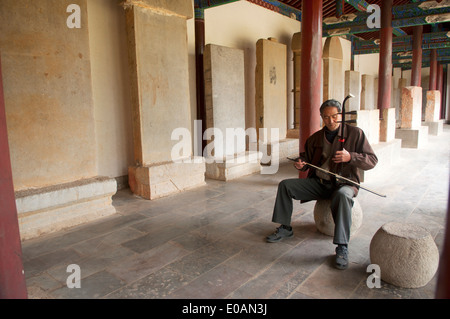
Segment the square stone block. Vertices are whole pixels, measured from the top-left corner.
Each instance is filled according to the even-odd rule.
[[[419,148],[425,145],[428,141],[428,126],[422,126],[418,129],[396,129],[396,138],[402,140],[402,148]]]
[[[205,184],[205,163],[203,157],[192,157],[182,161],[162,163],[143,167],[129,167],[129,185],[134,194],[150,200],[156,199],[197,187],[201,186]]]
[[[271,165],[274,163],[282,163],[288,161],[287,157],[297,157],[299,154],[299,139],[286,139],[280,141],[277,143],[274,142],[266,144],[261,144],[260,142],[259,149],[263,155],[261,161],[261,165]]]
[[[430,122],[423,122],[422,126],[427,126],[428,128],[428,133],[431,135],[437,136],[443,133],[444,120],[438,120],[440,121]]]
[[[117,192],[117,184],[115,179],[104,177],[97,177],[78,181],[39,189],[27,190],[16,192],[16,204],[18,215],[20,232],[22,240],[32,239],[41,235],[58,231],[81,224],[92,221],[101,217],[108,216],[116,213],[115,209],[112,205],[112,196]]]
[[[247,175],[253,174],[261,171],[260,161],[262,156],[261,152],[249,151],[222,158],[218,158],[208,157],[205,159],[206,163],[206,177],[212,179],[225,181],[230,180]]]
[[[425,112],[425,122],[438,122],[440,117],[440,113],[441,97],[440,91],[436,90],[430,90],[432,91],[427,91],[426,99],[427,97]]]

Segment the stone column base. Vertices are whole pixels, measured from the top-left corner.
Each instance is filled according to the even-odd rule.
[[[230,180],[247,175],[253,174],[261,171],[261,167],[260,162],[262,156],[261,152],[250,151],[230,156],[223,159],[218,160],[214,158],[206,158],[206,177],[212,179],[224,181]]]
[[[274,142],[266,144],[262,143],[259,144],[259,150],[263,155],[261,159],[261,165],[272,165],[278,163],[283,163],[288,161],[287,157],[299,157],[299,139],[293,139],[289,138],[284,140],[279,141],[278,143]]]
[[[438,120],[440,121],[430,122],[422,122],[422,125],[428,127],[428,133],[431,135],[437,136],[443,133],[443,130],[444,120]]]
[[[414,129],[396,129],[395,137],[402,140],[402,148],[419,148],[425,145],[428,141],[428,126],[421,126],[420,128]]]
[[[153,200],[159,198],[167,196],[200,186],[205,185],[205,164],[202,157],[194,157],[177,162],[169,162],[146,166],[133,167],[129,167],[129,182],[130,188],[134,194],[149,200]]]
[[[16,192],[16,203],[18,214],[20,232],[22,240],[32,239],[41,235],[58,231],[116,213],[115,209],[112,205],[112,196],[117,192],[117,184],[115,179],[104,177],[98,177],[65,184],[57,185],[39,189],[27,190]]]

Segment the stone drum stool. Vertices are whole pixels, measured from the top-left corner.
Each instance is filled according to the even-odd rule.
[[[334,232],[335,224],[332,215],[330,207],[331,200],[325,199],[321,199],[316,202],[314,209],[314,218],[317,229],[322,233],[329,236],[334,236]],[[354,203],[352,210],[352,223],[350,231],[350,235],[356,232],[360,227],[363,219],[363,215],[361,207],[357,199],[353,197]]]
[[[439,254],[438,249],[430,233],[422,227],[416,225],[396,222],[390,222],[383,225],[375,234],[370,243],[370,255],[371,263],[379,265],[381,279],[386,282],[402,288],[416,288],[424,286],[432,279],[438,269],[439,259]]]

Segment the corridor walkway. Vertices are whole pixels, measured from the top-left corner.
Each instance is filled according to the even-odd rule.
[[[313,213],[314,201],[303,205],[295,202],[293,219],[294,237],[275,244],[267,244],[263,239],[278,226],[270,222],[278,182],[283,179],[297,176],[297,172],[290,163],[283,165],[275,175],[256,174],[228,182],[207,180],[207,186],[159,200],[149,201],[136,197],[127,189],[119,191],[112,200],[118,214],[98,221],[22,243],[29,298],[43,299],[64,298],[206,298],[258,299],[321,298],[382,298],[393,299],[434,298],[437,276],[426,286],[418,289],[402,289],[383,282],[381,288],[368,289],[366,282],[369,275],[365,270],[370,263],[369,246],[372,236],[385,222],[398,221],[419,224],[431,232],[439,249],[442,249],[448,197],[449,174],[450,126],[446,125],[442,136],[429,136],[429,143],[421,149],[401,149],[401,158],[383,173],[365,182],[365,186],[386,194],[388,198],[382,198],[362,190],[358,198],[364,213],[363,225],[352,238],[349,248],[350,267],[343,272],[333,267],[334,246],[331,238],[318,232],[314,224]],[[79,265],[81,272],[81,288],[68,289],[66,282],[70,274],[66,268],[73,264]]]

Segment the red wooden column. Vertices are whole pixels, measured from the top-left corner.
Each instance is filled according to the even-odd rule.
[[[436,90],[439,90],[440,92],[440,114],[440,119],[443,119],[442,115],[443,107],[443,72],[443,66],[441,63],[437,62],[437,73],[436,86]]]
[[[199,10],[195,10],[195,46],[196,68],[196,83],[197,111],[197,120],[201,120],[201,130],[200,135],[201,141],[197,141],[198,145],[200,149],[194,151],[199,152],[194,156],[203,156],[203,150],[206,145],[206,140],[203,140],[203,134],[205,130],[206,122],[205,90],[204,75],[204,64],[203,57],[204,59],[205,37],[205,32],[204,11],[200,8]]]
[[[392,36],[393,32],[392,23],[392,4],[393,0],[382,0],[381,5],[381,25],[380,36],[379,75],[378,108],[380,111],[380,117],[383,117],[383,109],[390,108],[391,98],[392,67]]]
[[[302,0],[302,7],[301,44],[302,49],[301,62],[300,103],[300,121],[299,144],[300,153],[304,151],[306,139],[320,128],[321,81],[322,75],[322,0]],[[306,172],[300,172],[298,177],[302,178],[306,177]]]
[[[432,90],[437,90],[437,51],[436,49],[432,49],[430,53],[430,71],[429,88],[430,92]]]
[[[13,184],[10,157],[7,133],[5,108],[1,64],[1,56],[0,59],[0,299],[27,299],[27,294],[26,285],[23,270],[21,244]]]
[[[423,26],[422,25],[418,26],[413,26],[413,52],[412,67],[411,86],[421,86],[421,80],[422,58],[422,48],[423,30]]]
[[[449,191],[449,198],[447,211],[447,215],[446,230],[444,240],[442,253],[440,258],[440,262],[438,274],[438,278],[435,298],[440,299],[450,299],[450,272],[448,271],[450,268],[450,189]]]

